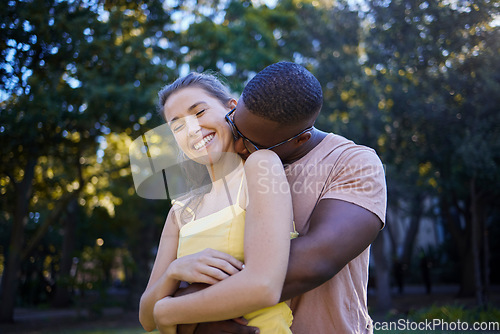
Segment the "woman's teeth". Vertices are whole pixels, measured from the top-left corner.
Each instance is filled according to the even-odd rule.
[[[215,136],[214,134],[210,134],[202,139],[198,142],[193,145],[196,150],[200,150],[200,149],[205,147],[214,137]]]

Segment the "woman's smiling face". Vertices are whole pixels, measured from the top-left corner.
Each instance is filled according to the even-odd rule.
[[[187,87],[172,93],[163,106],[163,114],[172,131],[179,146],[186,155],[191,159],[202,164],[214,164],[219,160],[223,152],[234,152],[233,139],[231,130],[225,119],[225,114],[236,105],[236,101],[232,99],[226,107],[220,100],[210,95],[203,88],[195,87]]]

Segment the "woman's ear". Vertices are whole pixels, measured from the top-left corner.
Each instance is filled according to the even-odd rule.
[[[237,101],[237,100],[233,98],[229,101],[228,105],[230,109],[232,109],[236,107],[238,102]]]

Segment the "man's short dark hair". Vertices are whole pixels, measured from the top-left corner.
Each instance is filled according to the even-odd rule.
[[[321,86],[319,82],[307,69],[300,65],[289,62],[278,62],[267,67],[250,80],[243,90],[242,97],[246,108],[252,113],[267,119],[284,124],[292,124],[306,120],[315,119],[322,106],[323,99]]]

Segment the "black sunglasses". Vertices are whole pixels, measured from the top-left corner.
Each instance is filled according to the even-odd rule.
[[[312,130],[312,126],[305,129],[296,135],[292,137],[277,144],[273,145],[269,147],[258,147],[261,146],[257,144],[243,135],[239,130],[231,118],[234,113],[236,108],[231,109],[225,116],[226,121],[228,122],[231,128],[233,135],[234,139],[236,140],[241,137],[244,141],[244,144],[248,151],[252,152],[261,149],[265,149],[269,150],[277,147],[291,141],[306,132]],[[253,148],[253,150],[246,145],[247,141]]]

